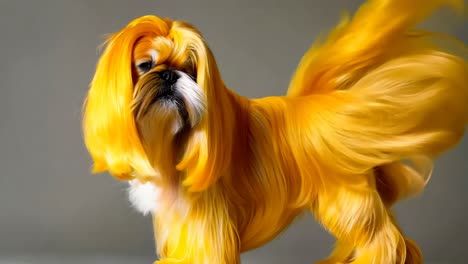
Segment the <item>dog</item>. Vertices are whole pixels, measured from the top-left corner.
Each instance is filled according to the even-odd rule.
[[[149,15],[136,18],[106,40],[83,104],[83,138],[94,165],[91,173],[107,172],[117,179],[129,182],[129,198],[135,209],[152,216],[158,259],[155,263],[226,264],[240,263],[240,254],[266,244],[287,228],[298,215],[308,212],[337,240],[333,253],[317,263],[422,263],[423,256],[418,245],[404,234],[392,212],[392,206],[399,201],[420,194],[431,177],[433,162],[439,155],[456,146],[464,136],[468,120],[468,67],[463,57],[436,44],[435,38],[458,42],[448,35],[414,29],[416,24],[423,21],[439,9],[448,6],[458,10],[463,8],[463,0],[368,0],[351,16],[345,15],[324,41],[316,41],[304,55],[294,71],[286,95],[251,99],[238,94],[224,84],[213,53],[199,30],[187,22]]]

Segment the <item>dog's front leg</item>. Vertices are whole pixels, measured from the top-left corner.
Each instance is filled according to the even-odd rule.
[[[165,219],[162,215],[153,217],[155,236],[159,258],[154,264],[239,264],[240,262],[239,241],[238,236],[233,223],[221,209],[213,207],[193,210],[187,216],[181,217],[171,217]]]

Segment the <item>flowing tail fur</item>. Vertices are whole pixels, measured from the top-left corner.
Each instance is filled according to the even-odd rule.
[[[289,97],[308,96],[315,99],[312,103],[322,107],[319,114],[315,115],[310,133],[322,137],[314,140],[313,147],[318,153],[314,153],[326,164],[345,174],[361,174],[371,170],[376,170],[378,188],[383,200],[389,205],[401,199],[422,191],[432,172],[432,160],[458,143],[463,137],[468,120],[468,66],[462,55],[467,55],[466,46],[453,38],[443,34],[416,30],[411,28],[442,7],[451,7],[458,11],[464,10],[463,0],[370,0],[360,7],[352,19],[345,17],[324,43],[316,44],[305,54],[292,78],[288,92]],[[435,42],[437,38],[460,45],[462,53],[458,56],[437,46]]]
[[[463,138],[468,121],[468,68],[464,57],[467,53],[466,46],[449,36],[439,33],[416,30],[415,26],[443,7],[451,7],[459,12],[463,10],[463,0],[370,0],[363,5],[350,20],[347,16],[328,37],[325,42],[313,45],[303,58],[294,74],[287,94],[288,98],[309,98],[307,107],[298,103],[299,112],[313,114],[301,115],[303,137],[310,139],[310,144],[303,149],[335,173],[340,180],[358,183],[357,177],[371,174],[375,176],[375,187],[379,194],[378,202],[385,207],[383,215],[391,216],[391,207],[396,201],[421,193],[431,174],[433,159],[453,147]],[[338,222],[336,214],[328,214],[326,207],[333,206],[341,197],[336,197],[329,202],[323,200],[324,207],[314,210],[320,215],[319,219],[338,237],[339,243],[328,261],[342,261],[352,255],[352,251],[361,253],[354,263],[422,263],[422,255],[416,244],[402,235],[398,238],[399,228],[392,217],[377,219],[393,219],[382,232],[381,239],[375,234],[374,242],[356,243],[350,246],[340,245],[343,228]],[[457,55],[437,44],[436,39],[460,45],[462,54]],[[362,217],[374,207],[366,207],[363,199]],[[359,230],[355,228],[356,239],[366,239]],[[350,204],[350,196],[343,196],[342,204]],[[392,248],[401,253],[392,257]],[[393,245],[388,238],[395,236]],[[343,224],[351,221],[343,218]]]

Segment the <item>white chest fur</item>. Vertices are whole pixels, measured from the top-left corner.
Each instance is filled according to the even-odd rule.
[[[137,180],[133,180],[129,182],[129,187],[128,191],[129,199],[133,207],[146,216],[149,213],[155,213],[158,209],[161,191],[158,187],[151,183],[147,182],[143,184]]]

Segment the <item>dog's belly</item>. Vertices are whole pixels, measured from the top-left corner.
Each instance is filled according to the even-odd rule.
[[[239,232],[241,240],[241,251],[245,252],[262,246],[272,240],[291,224],[297,216],[303,212],[303,209],[289,210],[282,210],[279,208],[273,214],[257,215],[250,219],[245,219],[247,224]]]

